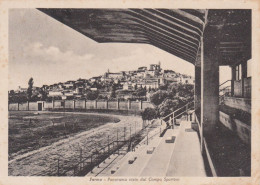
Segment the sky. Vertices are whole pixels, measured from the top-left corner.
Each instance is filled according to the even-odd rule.
[[[48,85],[59,82],[64,82],[70,80],[76,80],[80,78],[89,78],[103,74],[109,69],[110,72],[117,72],[121,71],[134,70],[141,66],[148,66],[152,64],[160,62],[163,69],[170,69],[183,74],[194,76],[194,66],[191,64],[177,57],[151,45],[146,44],[122,43],[98,43],[41,12],[35,9],[9,9],[9,74],[9,90],[18,88],[18,86],[27,87],[29,78],[33,77],[35,86]]]

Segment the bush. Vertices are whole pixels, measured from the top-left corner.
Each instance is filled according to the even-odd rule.
[[[157,91],[151,95],[150,99],[151,103],[152,103],[157,106],[161,104],[169,95],[167,91],[162,90],[158,90],[160,91]]]
[[[157,117],[157,111],[153,108],[148,107],[148,108],[145,109],[141,114],[143,120],[150,120],[158,118]]]
[[[99,92],[97,91],[90,91],[86,94],[86,98],[89,100],[96,100],[98,98]]]
[[[179,106],[180,101],[177,99],[174,100],[170,99],[166,99],[163,103],[158,106],[158,110],[160,117],[163,117],[168,115],[178,108]]]

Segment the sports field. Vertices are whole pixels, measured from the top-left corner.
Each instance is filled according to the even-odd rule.
[[[35,114],[35,112],[20,112],[16,111],[14,112],[9,112],[9,159],[12,159],[13,155],[21,154],[26,152],[40,148],[51,144],[57,141],[87,130],[98,127],[107,123],[115,123],[120,121],[118,118],[101,115],[77,114],[51,113],[47,113]]]
[[[109,142],[117,140],[117,133],[120,140],[124,138],[128,139],[130,135],[130,129],[132,135],[142,129],[142,119],[138,116],[125,116],[97,113],[68,113],[40,112],[38,115],[37,112],[19,111],[15,111],[13,112],[9,112],[9,160],[8,171],[9,175],[20,176],[41,175],[39,176],[52,175],[56,175],[57,171],[57,160],[59,157],[60,170],[66,169],[79,161],[80,150],[82,153],[82,157],[89,156],[91,153],[100,148],[107,145],[109,138]]]

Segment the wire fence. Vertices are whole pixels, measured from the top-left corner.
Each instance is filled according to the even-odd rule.
[[[160,134],[161,129],[155,127],[151,124],[137,132],[135,127],[124,127],[123,133],[119,138],[119,132],[117,129],[116,138],[108,135],[106,144],[100,148],[96,147],[90,152],[85,150],[81,147],[77,149],[77,156],[73,156],[73,158],[66,158],[58,154],[52,157],[50,164],[44,169],[39,172],[31,174],[33,176],[83,176],[92,171],[96,167],[100,167],[98,166],[113,154],[123,155],[130,151],[134,151],[137,146],[141,144],[148,144],[151,139]],[[72,164],[74,165],[67,165]]]

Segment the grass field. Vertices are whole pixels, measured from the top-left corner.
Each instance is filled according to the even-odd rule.
[[[84,158],[91,155],[94,152],[107,145],[108,142],[116,141],[117,139],[122,140],[127,139],[142,130],[142,120],[140,116],[115,115],[111,113],[86,113],[68,112],[64,113],[60,112],[41,112],[38,116],[35,112],[21,111],[16,111],[12,112],[9,112],[9,151],[8,174],[11,176],[42,176],[57,175],[57,161],[59,158],[60,172],[70,168],[75,164],[79,162],[80,151],[82,151],[82,157]],[[152,130],[158,126],[158,124],[151,124],[148,130]]]
[[[51,113],[42,113],[38,115],[33,112],[27,112],[23,111],[19,112],[15,111],[16,112],[9,112],[9,151],[8,149],[9,157],[11,160],[14,153],[19,154],[25,153],[51,144],[61,139],[69,137],[81,132],[89,130],[98,127],[107,123],[116,123],[120,121],[118,118],[101,115],[75,114]]]

